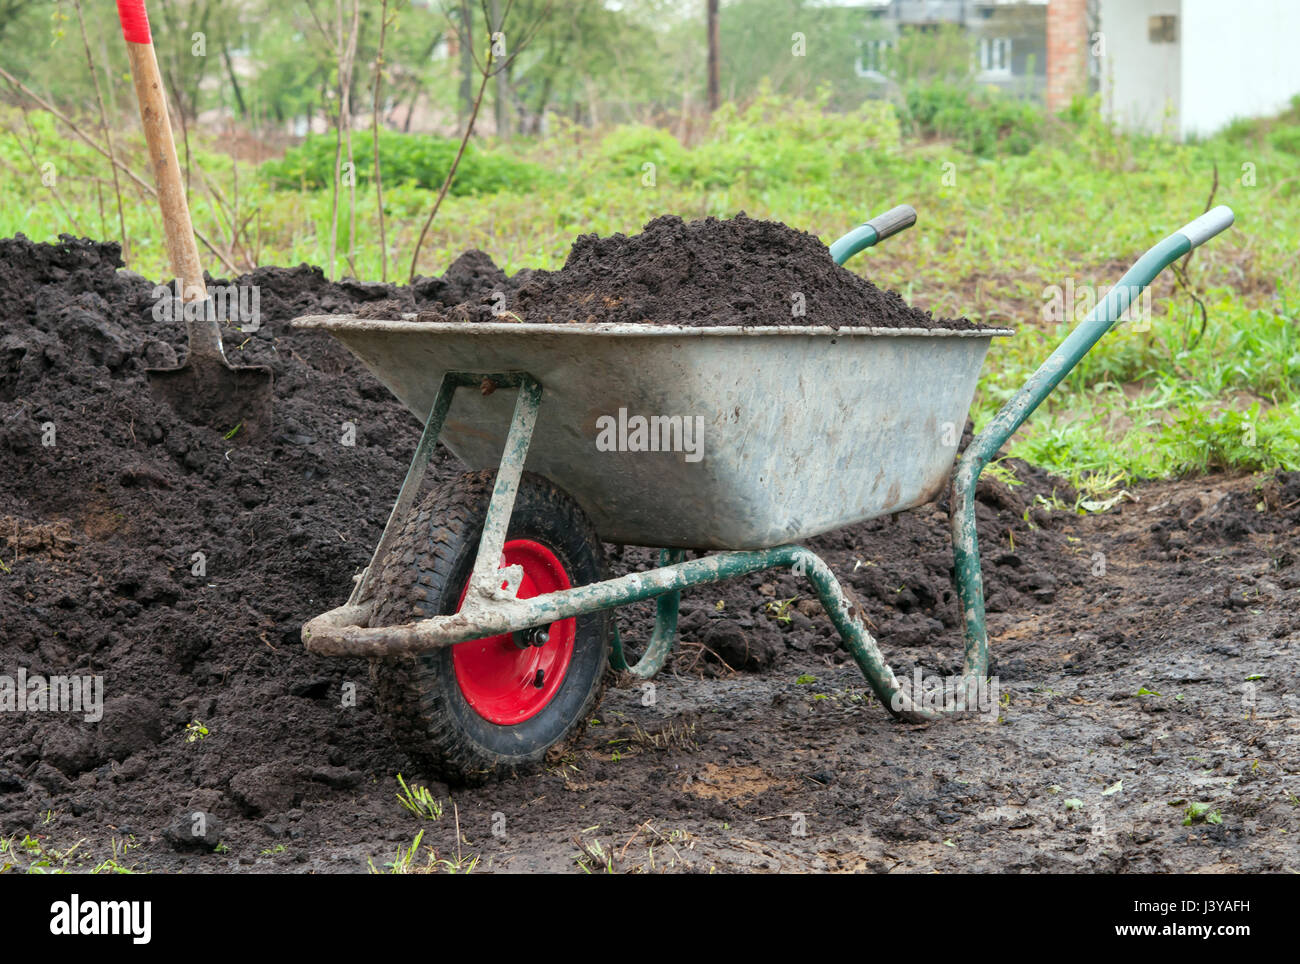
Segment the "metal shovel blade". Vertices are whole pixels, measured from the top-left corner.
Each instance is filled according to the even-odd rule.
[[[266,435],[271,429],[273,373],[268,366],[233,366],[226,360],[216,324],[200,322],[189,324],[190,352],[184,364],[176,368],[148,370],[152,394],[173,408],[181,418],[191,423],[210,427],[233,441],[252,440]]]

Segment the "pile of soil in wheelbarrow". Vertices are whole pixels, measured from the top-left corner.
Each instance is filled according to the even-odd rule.
[[[579,236],[561,270],[522,272],[508,284],[499,278],[495,296],[428,312],[420,320],[439,320],[672,324],[690,326],[807,326],[939,329],[973,329],[981,327],[964,318],[938,320],[929,312],[909,305],[903,298],[834,263],[826,246],[817,237],[778,222],[751,219],[742,213],[731,219],[710,218],[688,222],[677,216],[663,216],[650,221],[638,235]]]
[[[151,395],[145,370],[185,350],[182,324],[153,318],[154,282],[120,269],[118,246],[70,239],[52,246],[13,239],[0,246],[0,677],[91,674],[103,678],[103,720],[70,713],[0,711],[0,837],[29,834],[51,849],[71,847],[92,866],[108,856],[145,870],[229,870],[244,867],[366,870],[369,855],[380,865],[423,827],[393,799],[399,771],[448,801],[450,790],[416,769],[379,724],[365,661],[312,657],[298,638],[303,621],[341,603],[376,543],[419,436],[419,424],[348,352],[326,335],[288,327],[299,314],[353,312],[387,303],[415,310],[493,290],[503,277],[480,252],[464,255],[444,274],[404,287],[326,279],[317,267],[263,268],[235,280],[260,289],[261,327],[254,335],[226,334],[231,358],[274,368],[275,428],[257,441],[186,423]],[[462,830],[480,848],[494,839],[482,814],[510,813],[509,847],[534,846],[525,825],[546,836],[537,853],[568,863],[573,836],[614,810],[639,825],[648,807],[688,826],[738,819],[732,804],[680,791],[681,778],[696,765],[725,765],[738,753],[762,768],[827,751],[825,733],[789,728],[787,708],[810,688],[790,682],[808,673],[852,676],[827,620],[794,575],[765,573],[684,594],[681,647],[659,682],[654,718],[639,720],[651,751],[611,764],[605,729],[591,731],[604,763],[581,747],[581,772],[564,766],[476,791],[456,791]],[[952,671],[962,645],[942,502],[835,532],[811,542],[856,593],[894,668]],[[1017,465],[1021,487],[981,482],[978,518],[990,612],[1023,626],[1012,657],[1004,634],[995,650],[1003,678],[1037,679],[1063,656],[1039,645],[1035,627],[1067,596],[1094,585],[1098,543],[1068,539],[1060,523],[1073,517],[1042,507],[1072,495],[1045,475]],[[715,723],[693,724],[674,709],[701,675],[756,688],[761,716],[733,743]],[[837,748],[861,743],[906,766],[926,767],[925,746],[944,743],[894,729],[880,706],[858,700],[844,712],[875,738],[833,737]],[[1216,508],[1215,526],[1296,525],[1244,498]],[[630,649],[648,636],[651,604],[618,612]],[[1162,535],[1168,548],[1221,539],[1193,522]],[[202,811],[223,846],[196,851],[185,830]],[[610,546],[613,572],[654,564],[648,550]],[[1107,605],[1068,616],[1108,641]],[[464,469],[440,448],[428,474],[446,480]],[[607,694],[602,720],[644,696],[619,690]],[[680,758],[671,734],[690,726],[690,749]],[[1299,476],[1279,496],[1279,505],[1295,506]],[[427,824],[432,835],[452,827],[451,817]],[[1163,572],[1147,566],[1153,595]]]

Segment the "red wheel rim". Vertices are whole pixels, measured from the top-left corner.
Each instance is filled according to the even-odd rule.
[[[453,647],[452,660],[458,685],[468,704],[483,718],[497,725],[514,725],[530,719],[547,706],[562,685],[572,657],[576,632],[576,618],[568,618],[544,627],[549,635],[543,646],[526,645],[521,649],[512,633],[463,642]],[[501,567],[520,565],[524,572],[517,597],[523,600],[572,587],[561,561],[547,547],[531,540],[508,540],[503,549]],[[468,589],[468,582],[460,596],[458,609]]]

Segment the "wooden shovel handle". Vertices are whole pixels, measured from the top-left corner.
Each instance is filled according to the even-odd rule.
[[[182,301],[189,302],[206,298],[206,289],[169,119],[162,81],[154,49],[144,0],[117,0],[118,13],[128,52],[131,71],[161,208],[167,249],[172,271],[182,284]]]

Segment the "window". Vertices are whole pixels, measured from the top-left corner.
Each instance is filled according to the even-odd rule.
[[[1160,15],[1148,17],[1148,32],[1149,42],[1153,44],[1162,43],[1177,43],[1177,17],[1173,15]]]
[[[882,77],[885,71],[887,54],[890,44],[887,39],[872,39],[862,42],[860,49],[860,54],[855,66],[858,74],[865,77]]]
[[[986,74],[999,75],[1010,75],[1012,63],[1012,41],[1008,38],[1002,38],[980,37],[978,47],[979,65],[982,72]]]

